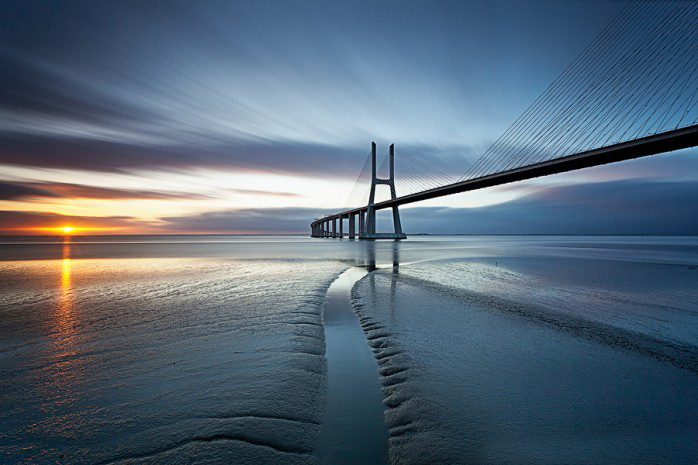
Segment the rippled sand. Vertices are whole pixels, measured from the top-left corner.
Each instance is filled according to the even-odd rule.
[[[2,461],[86,463],[130,461],[148,462],[313,463],[324,408],[325,382],[324,338],[321,314],[326,287],[346,265],[328,261],[305,263],[282,260],[147,259],[77,260],[4,262],[0,272],[2,318],[0,322],[0,393],[0,440]]]
[[[485,259],[424,263],[373,272],[354,287],[354,305],[378,361],[386,399],[392,463],[623,464],[651,463],[698,464],[698,347],[695,343],[698,325],[698,272],[691,265],[565,258],[501,257]]]

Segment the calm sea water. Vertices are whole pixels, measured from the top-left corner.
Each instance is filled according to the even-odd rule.
[[[370,271],[353,285],[351,303],[377,364],[373,388],[383,387],[390,460],[397,463],[697,463],[698,455],[698,237],[414,237],[399,243],[289,237],[149,237],[0,238],[0,461],[11,463],[316,463],[328,422],[328,385],[327,345],[341,359],[342,347],[325,328],[324,310],[327,288],[344,271],[357,265]]]

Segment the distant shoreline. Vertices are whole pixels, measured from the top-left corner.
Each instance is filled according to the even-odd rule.
[[[264,234],[210,233],[200,234],[73,234],[69,235],[51,234],[0,234],[0,238],[7,238],[11,237],[24,238],[32,237],[51,238],[58,238],[71,237],[75,238],[84,237],[232,237],[310,237],[310,234],[287,234],[279,233],[275,234],[267,233]],[[416,236],[422,237],[426,236],[433,237],[488,237],[497,236],[508,237],[539,236],[543,237],[558,236],[595,237],[606,236],[629,237],[697,237],[698,233],[694,234],[649,234],[627,233],[596,233],[592,234],[576,233],[486,233],[479,234],[471,233],[451,233],[447,234],[431,233],[411,233],[407,233],[408,238]]]

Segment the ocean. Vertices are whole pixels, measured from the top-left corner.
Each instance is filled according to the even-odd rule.
[[[289,236],[104,236],[96,237],[3,237],[0,245],[0,463],[348,463],[579,464],[698,464],[698,237],[630,236],[413,236],[402,242],[374,242]]]

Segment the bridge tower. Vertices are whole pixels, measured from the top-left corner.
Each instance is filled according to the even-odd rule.
[[[407,238],[402,230],[399,213],[398,206],[392,206],[394,233],[376,233],[376,224],[375,193],[376,185],[382,184],[390,186],[391,199],[397,198],[394,180],[394,144],[390,144],[389,155],[389,179],[378,179],[376,172],[376,143],[372,142],[371,160],[372,172],[372,178],[369,201],[367,208],[365,221],[361,221],[364,215],[360,213],[360,223],[363,223],[363,227],[360,227],[359,235],[359,239],[394,239],[398,240]]]

